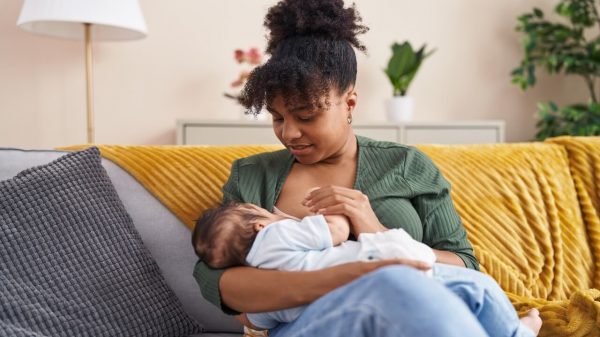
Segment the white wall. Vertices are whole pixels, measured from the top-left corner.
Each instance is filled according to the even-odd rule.
[[[541,76],[539,86],[525,93],[510,83],[509,73],[519,62],[521,55],[517,33],[513,31],[517,16],[535,6],[548,10],[557,2],[548,0],[509,0],[499,1],[463,0],[445,1],[355,0],[364,20],[372,30],[361,38],[369,50],[369,56],[359,55],[358,89],[360,101],[355,116],[356,120],[381,121],[385,119],[383,101],[391,95],[391,88],[382,70],[390,55],[389,47],[393,41],[409,40],[416,46],[426,43],[438,50],[423,65],[408,93],[416,99],[416,120],[457,120],[506,119],[508,141],[523,141],[531,139],[534,133],[536,101],[552,99],[562,104],[586,98],[585,89],[579,79]],[[175,142],[175,122],[176,118],[239,119],[242,109],[222,96],[240,68],[232,58],[233,49],[266,45],[262,21],[267,8],[276,2],[271,0],[140,0],[150,34],[143,40],[124,42],[101,42],[94,45],[96,143],[141,144],[170,144]],[[25,32],[15,25],[23,1],[0,0],[0,146],[44,148],[85,142],[85,89],[83,55],[83,42],[50,38]]]

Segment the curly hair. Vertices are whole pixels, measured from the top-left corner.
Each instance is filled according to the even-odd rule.
[[[345,9],[343,0],[283,0],[270,8],[265,18],[264,25],[270,31],[266,52],[272,56],[265,64],[254,69],[250,76],[239,98],[240,103],[247,109],[247,113],[258,114],[263,107],[268,108],[276,96],[281,95],[287,107],[306,106],[313,109],[320,109],[329,104],[326,99],[330,90],[336,89],[340,94],[355,83],[357,70],[355,53],[353,47],[365,53],[367,48],[358,40],[356,36],[367,32],[369,28],[361,24],[362,20],[354,5]]]

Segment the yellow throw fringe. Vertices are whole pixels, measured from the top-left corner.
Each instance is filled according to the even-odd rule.
[[[462,218],[482,269],[497,280],[521,314],[533,307],[539,308],[544,323],[539,336],[600,336],[600,291],[593,288],[599,288],[600,274],[600,221],[598,217],[600,169],[600,147],[593,141],[564,140],[560,138],[550,143],[509,144],[458,146],[417,146],[433,159],[452,185],[452,194],[457,210]],[[281,148],[270,146],[101,146],[101,153],[131,174],[192,229],[195,221],[204,210],[216,206],[222,198],[221,188],[228,176],[232,161],[237,158]],[[90,145],[65,148],[69,150],[80,150]],[[579,164],[569,166],[569,159]]]

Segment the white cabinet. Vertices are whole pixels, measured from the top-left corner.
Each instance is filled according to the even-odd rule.
[[[406,144],[458,144],[497,143],[504,142],[504,121],[482,121],[460,122],[417,122],[395,123],[366,123],[356,122],[352,124],[356,134],[379,140],[390,141]],[[246,144],[280,144],[273,133],[270,122],[256,121],[219,121],[185,119],[177,121],[177,145],[223,145]]]

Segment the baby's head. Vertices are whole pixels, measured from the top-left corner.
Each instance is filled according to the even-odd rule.
[[[234,202],[206,211],[196,223],[192,236],[192,243],[196,253],[202,261],[212,268],[217,269],[245,265],[247,256],[258,232],[267,225],[284,218],[252,204]]]

